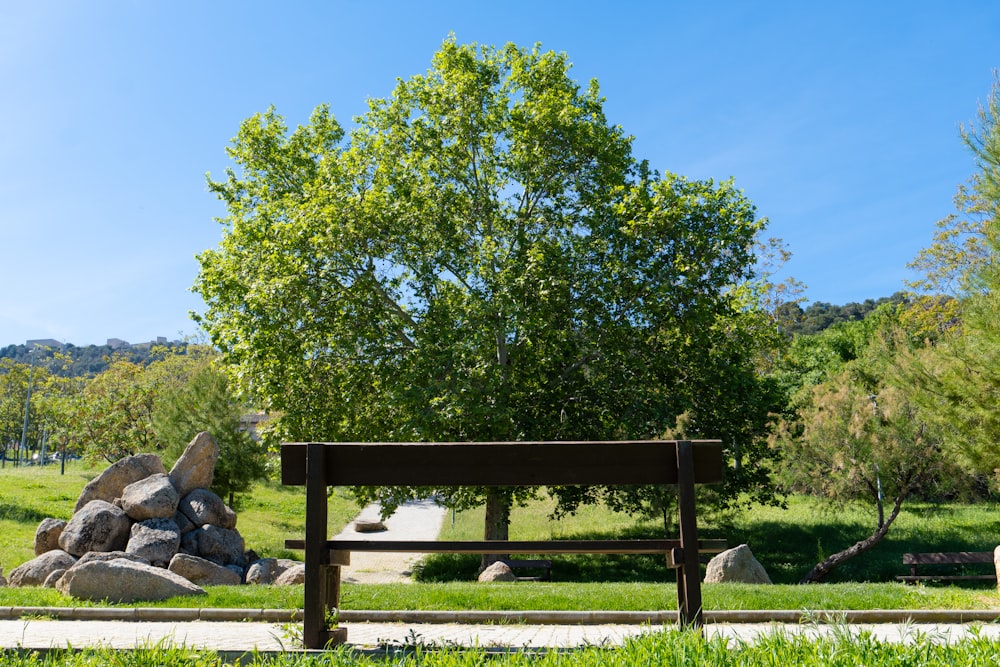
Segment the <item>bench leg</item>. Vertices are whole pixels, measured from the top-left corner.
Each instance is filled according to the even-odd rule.
[[[703,623],[702,599],[700,585],[700,565],[698,557],[698,542],[695,503],[694,468],[692,444],[687,441],[677,441],[679,528],[683,561],[677,571],[679,624],[683,627],[688,627],[700,630]]]
[[[326,574],[324,570],[328,553],[326,548],[328,511],[325,478],[325,448],[320,444],[308,444],[307,451],[305,549],[303,643],[306,649],[322,649],[327,642],[326,615],[327,588],[325,584]],[[339,568],[337,568],[338,582],[339,589]]]

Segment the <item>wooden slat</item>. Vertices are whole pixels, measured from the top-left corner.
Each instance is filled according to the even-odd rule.
[[[994,552],[940,552],[938,553],[909,553],[903,555],[903,565],[941,565],[994,563]]]
[[[681,546],[680,540],[564,540],[542,541],[418,541],[396,540],[337,540],[325,541],[325,548],[334,551],[396,552],[405,553],[514,554],[663,554]],[[699,553],[718,553],[725,550],[727,544],[725,540],[699,540]],[[285,549],[303,550],[306,543],[302,540],[285,540]]]
[[[997,575],[902,575],[895,578],[899,581],[910,583],[920,581],[957,581],[961,580],[980,581],[997,581]]]
[[[659,484],[677,484],[676,442],[659,441],[570,442],[440,443],[325,443],[325,483],[329,486],[408,486],[452,486],[473,485],[496,486]],[[725,466],[721,441],[697,441],[692,444],[694,484],[721,482]],[[303,485],[306,480],[306,451],[309,443],[285,443],[281,445],[282,484]]]

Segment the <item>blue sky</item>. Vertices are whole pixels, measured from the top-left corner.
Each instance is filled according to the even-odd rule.
[[[954,190],[974,172],[973,161],[959,140],[958,124],[972,121],[1000,63],[1000,3],[993,0],[839,2],[520,2],[393,2],[79,1],[7,0],[0,9],[0,345],[47,337],[84,346],[114,337],[136,342],[198,334],[187,313],[203,306],[190,289],[198,271],[195,254],[220,242],[222,207],[206,189],[205,173],[221,176],[228,163],[224,150],[243,119],[272,105],[294,125],[306,121],[313,107],[327,102],[342,123],[365,111],[365,99],[389,94],[396,78],[424,72],[434,52],[452,31],[461,42],[535,44],[569,54],[577,81],[600,80],[608,118],[635,136],[635,153],[658,169],[697,178],[734,179],[794,254],[786,271],[807,285],[806,300],[843,303],[890,295],[902,287],[908,262],[931,241],[935,221],[951,212]]]

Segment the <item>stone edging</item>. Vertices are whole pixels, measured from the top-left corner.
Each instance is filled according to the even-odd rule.
[[[341,621],[350,623],[373,622],[430,623],[510,623],[583,625],[618,624],[675,624],[677,611],[493,611],[343,610],[338,617]],[[182,608],[52,607],[26,607],[0,606],[0,619],[19,619],[32,616],[60,620],[95,620],[137,622],[202,621],[261,622],[276,623],[302,621],[302,610],[272,609]],[[799,610],[739,610],[735,611],[704,611],[705,623],[870,623],[988,623],[1000,621],[1000,610],[829,610],[812,612]]]

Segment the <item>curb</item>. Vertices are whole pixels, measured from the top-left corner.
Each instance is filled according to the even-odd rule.
[[[473,624],[603,625],[608,624],[637,625],[664,625],[677,623],[677,611],[493,611],[341,610],[338,621],[349,623],[377,622],[386,623]],[[160,622],[201,621],[286,623],[302,621],[302,609],[158,608],[67,607],[24,607],[0,606],[0,619],[11,620],[34,616],[59,620],[94,620],[136,622]],[[785,623],[796,624],[819,623],[992,623],[1000,621],[1000,610],[730,610],[704,612],[704,622],[714,624]]]

